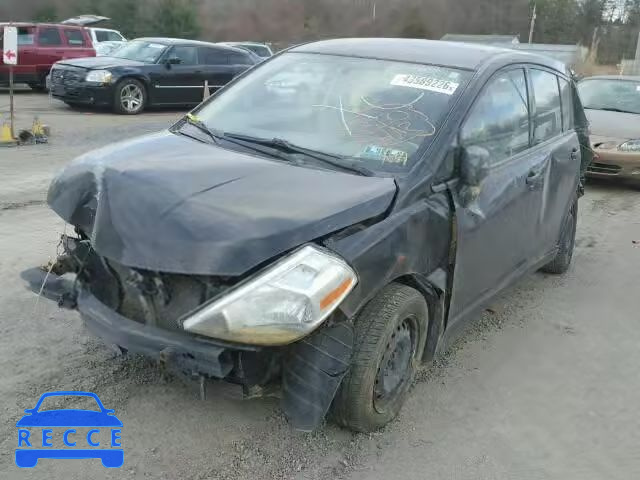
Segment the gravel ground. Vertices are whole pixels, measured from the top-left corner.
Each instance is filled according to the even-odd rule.
[[[18,125],[24,129],[36,114],[53,129],[50,144],[0,150],[0,372],[0,412],[0,478],[67,479],[105,478],[228,479],[262,478],[285,479],[533,479],[628,480],[640,477],[640,417],[636,411],[640,401],[640,329],[638,322],[640,307],[640,191],[608,184],[591,185],[581,203],[575,264],[566,276],[532,275],[502,295],[434,365],[423,369],[399,418],[383,431],[369,435],[349,433],[330,424],[312,435],[291,431],[274,400],[241,401],[238,390],[225,384],[211,384],[207,400],[201,402],[196,386],[174,379],[164,380],[155,366],[139,358],[119,358],[83,330],[78,317],[26,291],[18,276],[23,269],[48,262],[54,255],[63,224],[44,204],[45,190],[53,174],[78,154],[108,143],[165,128],[182,113],[178,111],[153,112],[137,117],[115,116],[105,112],[75,112],[45,96],[24,92],[17,95]],[[96,460],[41,460],[35,469],[20,470],[13,465],[17,435],[15,424],[25,408],[31,408],[41,393],[53,390],[86,390],[96,392],[108,408],[113,408],[123,422],[124,468],[108,471]],[[0,91],[0,112],[8,102],[7,96]]]

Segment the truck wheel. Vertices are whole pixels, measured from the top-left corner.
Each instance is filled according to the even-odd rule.
[[[355,343],[351,368],[342,383],[334,400],[332,411],[335,421],[341,425],[362,432],[370,432],[381,428],[397,416],[405,400],[417,367],[420,363],[426,339],[429,317],[427,304],[423,296],[416,290],[407,286],[395,283],[387,286],[372,300],[365,307],[355,320]]]
[[[570,208],[564,227],[563,227],[559,244],[559,250],[555,258],[548,264],[542,268],[542,272],[553,274],[562,274],[567,272],[571,264],[575,245],[576,229],[577,225],[578,201],[576,198]]]
[[[45,92],[47,91],[46,84],[43,82],[31,82],[27,84],[30,88],[30,89],[36,92]]]
[[[125,78],[116,85],[115,89],[114,108],[117,113],[129,115],[134,115],[143,111],[146,105],[147,99],[146,87],[138,80],[131,78]]]

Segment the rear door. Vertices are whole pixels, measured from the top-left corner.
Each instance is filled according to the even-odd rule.
[[[580,170],[580,146],[577,134],[574,129],[573,116],[572,88],[569,80],[553,71],[531,66],[528,71],[534,98],[534,132],[533,137],[534,149],[544,160],[548,167],[545,171],[546,178],[543,191],[543,201],[538,223],[542,242],[546,252],[552,251],[558,242],[565,217],[578,189]]]
[[[43,77],[48,73],[52,64],[61,59],[65,58],[65,54],[67,46],[63,38],[61,30],[58,26],[46,25],[41,25],[37,27],[36,39],[37,47],[36,52],[38,71]]]
[[[531,148],[532,127],[531,116],[532,98],[523,66],[517,66],[497,72],[478,95],[461,129],[460,142],[463,147],[477,146],[486,149],[490,155],[489,173],[480,188],[476,199],[467,206],[457,205],[457,249],[450,314],[450,324],[456,323],[480,306],[485,301],[525,272],[543,256],[542,238],[539,229],[544,187],[548,177],[548,160],[544,152]]]
[[[62,29],[64,40],[66,43],[66,48],[63,57],[60,59],[78,58],[94,56],[94,52],[88,32],[81,30],[83,29],[77,28],[63,27]]]
[[[207,80],[211,94],[228,83],[234,78],[234,76],[245,69],[241,65],[233,64],[232,62],[240,61],[244,62],[245,60],[238,57],[231,57],[229,53],[236,53],[227,49],[211,47],[199,47],[199,61],[202,81]]]
[[[198,63],[198,47],[187,45],[172,46],[163,56],[164,66],[157,75],[154,82],[156,91],[154,97],[158,103],[169,104],[196,104],[202,101],[204,90],[204,83],[201,77],[201,69]]]

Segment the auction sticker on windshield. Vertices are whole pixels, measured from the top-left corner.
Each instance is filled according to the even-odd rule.
[[[391,80],[391,85],[413,88],[431,91],[441,93],[448,95],[453,95],[459,86],[459,84],[451,81],[438,79],[437,78],[420,76],[411,74],[398,74]]]

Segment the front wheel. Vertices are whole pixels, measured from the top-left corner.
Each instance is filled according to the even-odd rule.
[[[364,308],[355,321],[355,343],[351,369],[342,382],[332,407],[333,417],[337,423],[357,431],[370,432],[379,429],[395,418],[401,409],[413,380],[417,367],[420,363],[426,339],[428,323],[428,307],[424,298],[416,289],[396,283],[387,286]]]
[[[114,108],[117,113],[128,115],[134,115],[142,112],[146,106],[147,98],[146,87],[139,81],[132,78],[126,78],[118,83],[115,89]]]
[[[558,252],[553,260],[542,268],[542,272],[553,274],[563,274],[567,272],[571,264],[574,250],[577,226],[578,200],[575,199],[569,211],[561,233]]]

